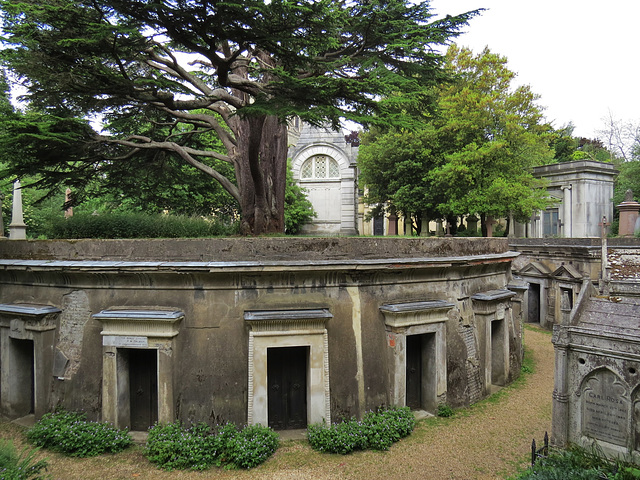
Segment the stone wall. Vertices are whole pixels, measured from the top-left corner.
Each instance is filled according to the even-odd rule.
[[[521,289],[510,290],[510,266],[517,253],[508,251],[505,239],[246,238],[212,240],[0,241],[0,357],[3,373],[36,371],[35,414],[60,406],[87,411],[91,418],[103,418],[124,427],[132,425],[141,408],[134,404],[134,396],[150,394],[142,387],[133,386],[134,378],[150,376],[151,419],[243,423],[268,423],[275,392],[267,377],[271,349],[287,349],[305,364],[303,381],[308,423],[361,414],[378,406],[418,402],[417,408],[433,412],[439,403],[462,407],[487,395],[494,385],[504,385],[518,376],[522,360]],[[20,385],[3,378],[0,388],[0,409],[4,415],[18,416],[14,400],[28,397]],[[49,352],[41,363],[31,364],[24,348]],[[419,351],[416,368],[420,371],[412,381],[408,365]],[[55,310],[44,323],[36,314]],[[417,381],[417,399],[406,385]]]

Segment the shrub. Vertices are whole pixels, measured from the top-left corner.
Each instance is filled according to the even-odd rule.
[[[150,429],[145,452],[149,461],[166,470],[182,469],[205,470],[214,466],[223,466],[231,468],[252,468],[262,463],[277,450],[279,439],[278,434],[269,428],[259,425],[249,426],[240,431],[231,422],[213,430],[202,422],[186,428],[178,421],[169,424],[156,424]]]
[[[415,418],[408,407],[398,407],[366,413],[361,421],[353,419],[330,425],[314,424],[308,427],[307,436],[312,448],[321,452],[347,454],[355,450],[371,449],[376,450],[388,450],[393,443],[410,434],[415,426]]]
[[[454,413],[453,409],[449,406],[444,404],[439,404],[437,410],[436,415],[439,417],[450,417],[454,415]]]
[[[602,452],[595,448],[591,450],[575,446],[573,446],[565,450],[552,451],[549,456],[538,460],[535,465],[517,477],[521,480],[563,480],[567,479],[586,480],[599,480],[603,479],[620,480],[635,480],[640,479],[640,469],[631,463],[620,459],[607,459]]]
[[[78,457],[90,457],[105,453],[117,453],[131,445],[131,438],[126,430],[120,430],[107,423],[86,421],[86,414],[63,411],[51,414],[45,414],[27,433],[28,440],[37,446]]]
[[[35,457],[38,449],[23,449],[19,455],[11,441],[0,441],[0,480],[39,480],[49,478],[42,473],[47,467],[47,461],[43,459],[36,462]]]
[[[51,231],[47,233],[52,238],[101,238],[194,238],[227,235],[235,233],[234,226],[218,221],[213,221],[199,217],[189,217],[173,215],[150,215],[138,213],[107,213],[98,215],[77,214],[66,219],[59,218],[52,222]]]

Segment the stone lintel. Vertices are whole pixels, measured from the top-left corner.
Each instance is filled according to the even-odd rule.
[[[59,308],[50,305],[30,304],[0,304],[0,315],[6,315],[22,317],[42,317],[47,315],[62,312]]]
[[[152,308],[146,309],[141,307],[138,309],[108,309],[92,315],[93,318],[100,320],[103,324],[103,329],[101,333],[104,337],[111,336],[134,336],[160,338],[170,338],[175,337],[178,333],[178,324],[184,318],[184,314],[181,310],[173,309]]]
[[[249,311],[244,312],[244,319],[250,326],[254,333],[265,332],[269,334],[275,334],[275,332],[283,332],[288,335],[297,334],[305,334],[320,333],[324,332],[325,326],[325,322],[334,317],[327,308],[317,309],[279,310]]]
[[[447,319],[446,314],[450,309],[454,307],[453,303],[443,300],[412,302],[384,305],[379,308],[385,317],[385,323],[388,327],[395,328],[404,328],[416,325],[421,325],[439,322],[443,322]]]
[[[497,289],[484,292],[480,292],[473,295],[471,297],[472,300],[484,302],[495,302],[503,300],[507,300],[516,295],[514,291],[503,289]]]

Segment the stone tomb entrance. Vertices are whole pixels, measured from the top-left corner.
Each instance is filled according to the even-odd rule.
[[[47,412],[51,388],[53,366],[54,360],[53,355],[57,322],[60,310],[54,306],[29,304],[0,304],[0,364],[2,368],[0,379],[0,397],[1,413],[11,418],[17,418],[32,414],[38,418]]]
[[[157,421],[169,423],[175,420],[173,386],[175,358],[174,340],[178,333],[178,327],[184,316],[182,311],[174,309],[141,309],[119,309],[115,308],[102,311],[92,316],[102,322],[103,371],[102,394],[102,419],[112,423],[119,428],[129,427],[133,431],[145,431]]]
[[[438,404],[446,400],[446,326],[447,314],[454,304],[441,300],[383,305],[380,309],[384,316],[387,333],[387,343],[391,368],[390,372],[391,400],[393,405],[408,406],[414,410],[422,410],[432,413],[436,412]]]
[[[331,422],[330,413],[328,349],[328,337],[325,323],[334,316],[326,309],[247,311],[243,316],[250,328],[249,341],[248,424],[263,424],[278,430],[305,428],[310,423]]]

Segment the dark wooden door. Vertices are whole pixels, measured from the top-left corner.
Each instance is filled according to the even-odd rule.
[[[309,347],[281,347],[279,348],[267,348],[268,406],[268,427],[278,430],[307,428],[307,366],[309,354]]]
[[[131,425],[131,430],[138,431],[145,431],[158,420],[157,367],[157,350],[153,349],[129,349],[129,356],[130,405]]]
[[[410,335],[406,337],[406,405],[413,409],[422,409],[422,346],[421,335]]]
[[[540,311],[541,289],[539,284],[534,283],[530,283],[528,293],[528,322],[533,323],[540,323]]]
[[[382,216],[377,216],[379,217],[374,217],[373,222],[373,235],[378,236],[383,236],[384,234],[384,217]]]

